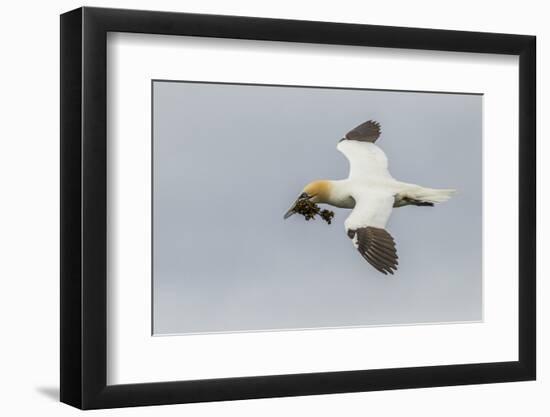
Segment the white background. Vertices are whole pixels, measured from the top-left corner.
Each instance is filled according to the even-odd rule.
[[[56,402],[58,387],[58,270],[59,150],[58,140],[59,92],[58,14],[81,5],[75,1],[7,3],[3,8],[2,43],[2,147],[0,166],[4,198],[1,210],[2,278],[3,288],[0,306],[3,334],[1,349],[1,383],[2,401],[0,408],[5,415],[27,415],[33,413],[73,416],[77,411]],[[490,414],[495,415],[546,415],[548,406],[545,394],[550,388],[550,365],[544,354],[548,349],[548,327],[545,322],[550,315],[549,307],[539,301],[539,378],[537,382],[322,396],[102,411],[93,414],[150,415],[261,415],[300,414],[392,415],[453,416]],[[550,35],[543,2],[462,1],[451,3],[432,1],[368,3],[341,1],[337,2],[273,1],[268,3],[253,1],[135,1],[90,2],[86,5],[182,11],[411,26],[534,34],[538,36],[538,73],[542,74],[550,54],[546,43]],[[548,198],[541,185],[549,169],[540,166],[547,147],[541,146],[539,152],[539,213],[548,207]],[[550,271],[542,262],[539,268],[539,300],[548,299],[550,288],[544,279]],[[547,83],[539,79],[539,120],[542,113],[542,100],[550,91]],[[548,248],[547,237],[539,239],[539,259]],[[539,237],[549,226],[542,219],[539,223]],[[538,132],[540,139],[545,133],[541,119]]]
[[[266,46],[265,42],[236,40],[205,40],[131,34],[111,34],[108,39],[108,147],[109,151],[108,220],[108,383],[113,384],[346,370],[507,361],[517,360],[517,210],[518,146],[517,135],[518,69],[516,57],[442,52],[421,52],[368,48],[277,43]],[[151,194],[150,79],[177,79],[282,84],[390,88],[406,90],[483,92],[483,288],[483,323],[371,327],[308,331],[255,332],[235,334],[198,335],[184,337],[150,337],[151,299]],[[504,193],[512,204],[501,206],[500,197]],[[507,230],[508,239],[502,239],[501,230]],[[407,66],[406,73],[395,69]]]

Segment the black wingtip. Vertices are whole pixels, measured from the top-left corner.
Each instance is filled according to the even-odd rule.
[[[379,138],[381,134],[381,130],[380,123],[374,120],[370,120],[359,125],[350,131],[345,135],[345,139],[349,140],[353,140],[365,142],[369,142],[373,143]]]
[[[356,229],[348,229],[347,234],[352,239],[357,236],[357,249],[361,256],[374,268],[385,275],[393,275],[398,269],[398,258],[394,239],[385,229],[369,226]]]

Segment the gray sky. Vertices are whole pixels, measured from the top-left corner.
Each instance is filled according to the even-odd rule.
[[[357,90],[231,85],[155,81],[154,85],[153,300],[154,334],[401,324],[481,320],[482,198],[482,96]],[[396,240],[400,264],[396,275],[388,277],[375,270],[356,252],[342,225],[349,211],[335,208],[335,219],[330,227],[320,219],[308,222],[296,215],[283,222],[283,214],[307,183],[315,179],[341,179],[348,176],[348,162],[336,149],[337,142],[349,129],[372,118],[382,125],[382,134],[377,144],[387,153],[391,175],[400,180],[436,188],[456,188],[459,192],[450,201],[433,207],[407,207],[394,209],[387,228]]]

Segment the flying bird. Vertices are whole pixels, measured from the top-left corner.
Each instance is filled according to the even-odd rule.
[[[434,189],[399,181],[393,178],[388,169],[388,163],[386,155],[375,143],[381,134],[380,124],[372,119],[352,129],[338,142],[337,149],[348,159],[350,168],[348,178],[341,180],[316,180],[306,185],[297,199],[284,216],[285,220],[296,212],[296,206],[305,199],[313,203],[327,204],[341,208],[353,209],[345,222],[345,228],[347,235],[363,258],[377,270],[384,274],[393,274],[398,268],[398,258],[394,239],[385,228],[393,208],[408,206],[429,206],[446,201],[455,193],[454,189]]]

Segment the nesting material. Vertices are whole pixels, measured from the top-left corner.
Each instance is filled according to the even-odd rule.
[[[334,216],[335,215],[333,211],[325,209],[322,209],[320,213],[321,218],[327,222],[329,224],[331,224],[332,220],[332,219]]]
[[[334,216],[334,212],[326,209],[322,209],[316,204],[307,199],[301,199],[295,204],[294,211],[299,214],[303,215],[307,222],[308,220],[314,219],[317,214],[330,225]]]

